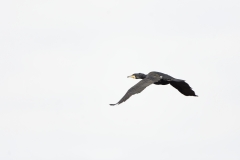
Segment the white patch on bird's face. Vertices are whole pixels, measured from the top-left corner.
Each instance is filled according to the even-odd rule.
[[[136,79],[136,76],[134,75],[130,75],[132,76],[128,76],[128,78],[131,78]]]

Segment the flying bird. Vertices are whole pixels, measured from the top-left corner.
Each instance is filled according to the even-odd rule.
[[[151,72],[146,75],[142,73],[137,73],[133,74],[130,76],[128,76],[128,78],[141,79],[143,79],[142,80],[128,90],[126,94],[115,104],[109,104],[112,106],[120,104],[130,98],[132,95],[137,94],[141,92],[147,87],[152,84],[159,85],[165,85],[169,84],[173,86],[175,88],[181,93],[186,96],[197,96],[190,86],[183,80],[174,78],[166,74],[160,72],[156,72],[155,71]]]

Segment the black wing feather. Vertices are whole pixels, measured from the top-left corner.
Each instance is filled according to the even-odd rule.
[[[186,96],[197,96],[190,86],[188,86],[190,85],[183,80],[181,81],[177,80],[179,81],[170,81],[170,84],[175,88],[181,93]]]
[[[143,91],[145,88],[154,83],[154,81],[147,78],[144,79],[140,81],[135,85],[128,90],[127,92],[118,103],[114,104],[109,104],[112,106],[119,104],[126,101],[128,99],[132,96],[132,95],[137,94]]]

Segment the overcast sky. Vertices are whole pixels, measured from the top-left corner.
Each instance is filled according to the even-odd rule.
[[[154,160],[240,160],[240,77],[239,73],[240,65],[240,0],[171,0],[167,1],[153,0],[144,1],[140,0],[37,0],[9,0],[0,2],[0,160],[7,160]],[[117,106],[109,106],[110,103],[116,103],[137,80],[127,78],[131,73],[148,73],[152,71],[159,71],[187,81],[199,97],[188,97],[181,94],[171,86],[150,86],[141,93],[133,96],[127,101]]]

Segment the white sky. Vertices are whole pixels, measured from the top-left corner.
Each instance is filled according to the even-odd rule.
[[[0,2],[0,156],[0,160],[147,160],[240,160],[240,154],[240,77],[239,73],[240,45],[240,0],[172,0],[168,1],[150,0],[146,1],[128,0],[91,0],[85,1],[41,0],[10,0]],[[126,102],[114,107],[108,105],[116,102],[139,80],[127,79],[130,74],[141,72],[146,74],[151,71],[159,71],[187,81],[199,97],[188,97],[184,96],[171,86],[150,86],[140,94],[133,96]]]

